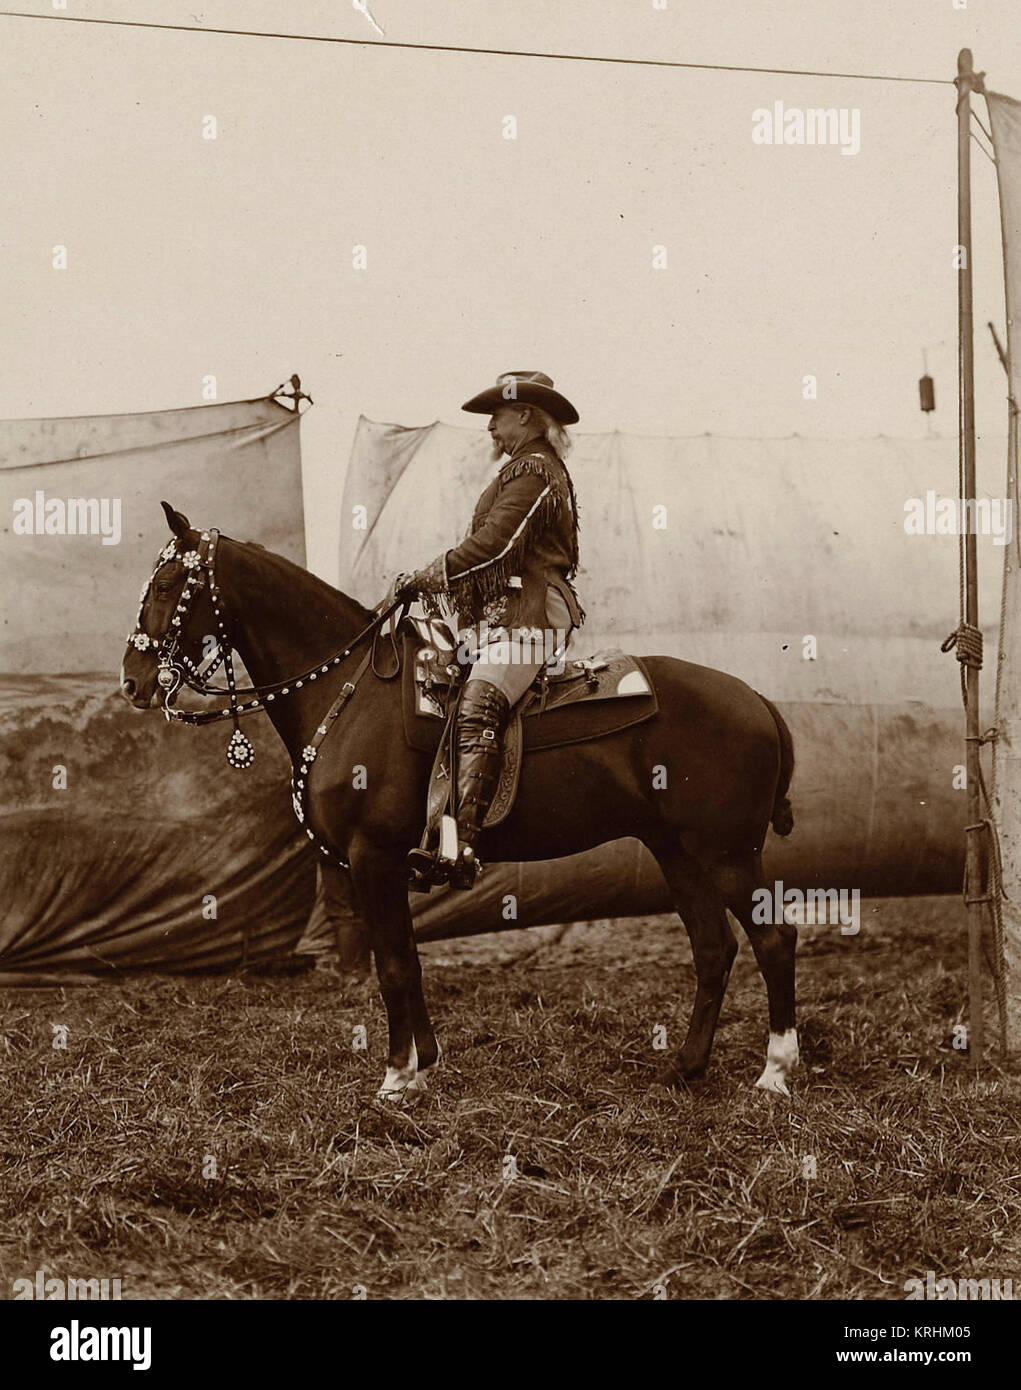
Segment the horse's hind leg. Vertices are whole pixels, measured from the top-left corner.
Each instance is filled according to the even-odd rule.
[[[422,991],[421,972],[408,901],[406,871],[403,859],[362,844],[351,851],[351,876],[360,910],[368,926],[380,990],[387,1013],[389,1036],[386,1074],[377,1095],[379,1099],[398,1102],[416,1099],[426,1088],[425,1070],[436,1063],[439,1052]]]
[[[718,888],[694,859],[679,851],[664,852],[656,849],[656,856],[690,940],[696,976],[696,992],[685,1040],[678,1052],[659,1072],[656,1079],[660,1084],[677,1085],[702,1075],[707,1067],[716,1027],[737,945]]]
[[[796,928],[785,921],[772,922],[772,908],[756,911],[754,893],[765,886],[760,854],[749,855],[720,862],[711,871],[727,906],[738,920],[749,938],[766,985],[768,1000],[770,1033],[765,1068],[755,1084],[764,1089],[789,1094],[787,1082],[799,1059],[796,1023],[795,974]]]

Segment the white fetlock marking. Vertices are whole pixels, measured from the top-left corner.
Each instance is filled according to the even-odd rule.
[[[415,1096],[425,1089],[425,1080],[421,1077],[421,1085],[417,1086],[415,1082],[419,1081],[417,1049],[413,1038],[406,1064],[399,1068],[388,1066],[383,1082],[377,1094],[377,1099],[388,1101],[402,1101],[406,1095]]]
[[[759,1088],[786,1095],[790,1094],[787,1084],[787,1080],[799,1062],[799,1053],[796,1029],[792,1028],[780,1034],[770,1032],[765,1068],[755,1084]]]

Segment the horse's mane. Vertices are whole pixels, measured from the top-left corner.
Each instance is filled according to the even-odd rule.
[[[311,602],[318,601],[318,605],[326,604],[339,610],[354,608],[366,623],[370,620],[373,612],[358,601],[289,559],[267,548],[260,541],[232,541],[241,548],[258,551],[259,562],[278,574],[281,583],[286,583],[289,589]]]

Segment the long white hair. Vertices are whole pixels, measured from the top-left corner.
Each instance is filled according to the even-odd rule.
[[[537,422],[541,427],[544,437],[562,461],[565,460],[573,447],[573,440],[567,428],[555,419],[546,410],[532,404],[531,409]]]

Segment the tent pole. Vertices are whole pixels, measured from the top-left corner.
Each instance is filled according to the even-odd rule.
[[[959,366],[962,407],[960,421],[963,468],[961,482],[965,564],[965,623],[975,629],[978,625],[976,534],[971,523],[976,485],[970,167],[970,94],[977,84],[970,49],[962,49],[958,56],[957,94],[958,144],[958,255],[961,262],[958,271]],[[966,834],[966,902],[967,906],[969,1007],[968,1052],[975,1069],[981,1066],[983,1047],[982,940],[984,905],[982,899],[983,865],[978,830]],[[978,827],[982,818],[980,799],[980,757],[979,668],[975,665],[964,663],[968,826]]]

